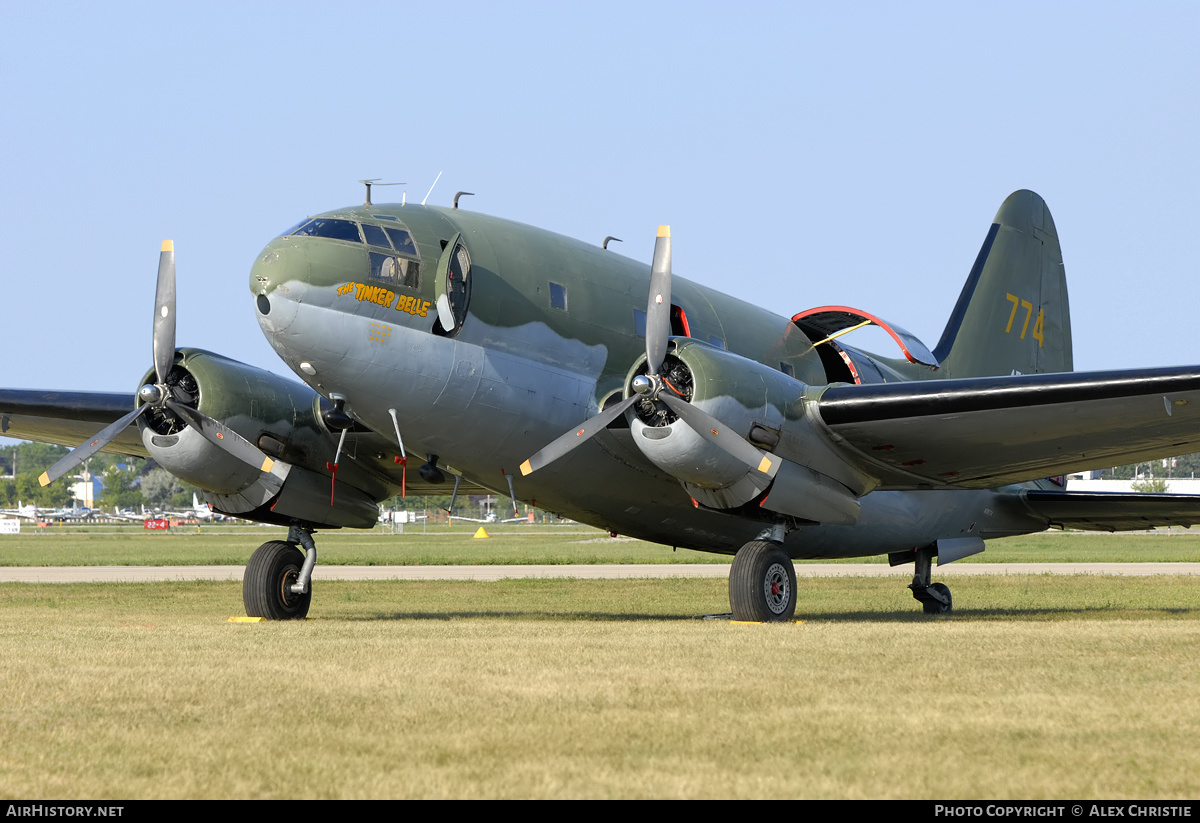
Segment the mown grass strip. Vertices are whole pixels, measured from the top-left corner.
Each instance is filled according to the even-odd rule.
[[[727,608],[723,581],[667,580],[322,583],[309,622],[230,625],[225,619],[242,611],[237,583],[0,586],[0,794],[11,797],[652,797],[1189,798],[1199,791],[1200,580],[1188,577],[1136,578],[1026,576],[956,580],[954,617],[927,618],[897,581],[862,578],[804,581],[797,626],[737,626],[693,617]]]
[[[469,530],[421,532],[411,527],[408,533],[395,535],[351,530],[322,532],[317,535],[320,562],[325,564],[382,565],[575,564],[618,563],[730,563],[730,556],[680,549],[629,539],[612,539],[597,530],[508,526],[494,529],[488,540],[474,540]],[[120,531],[81,528],[47,529],[43,534],[27,529],[19,535],[0,535],[0,565],[244,565],[255,548],[269,539],[282,539],[284,530],[193,526],[169,535],[132,529]],[[1176,531],[1169,533],[1104,534],[1055,532],[989,541],[985,552],[971,557],[969,562],[1200,562],[1200,534]],[[855,563],[887,563],[885,555],[844,561]]]

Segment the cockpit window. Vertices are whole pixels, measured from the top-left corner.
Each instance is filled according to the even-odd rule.
[[[362,243],[357,224],[348,220],[325,218],[314,218],[298,227],[290,233],[294,235],[317,237]]]
[[[402,253],[417,257],[417,250],[411,236],[407,230],[383,227],[384,230],[391,239],[393,245],[396,250]]]
[[[371,269],[371,277],[398,285],[416,289],[420,288],[419,262],[373,251],[369,254]]]
[[[281,237],[295,234],[304,226],[309,222],[311,218],[305,218],[298,223],[284,231],[279,236]]]
[[[362,228],[363,234],[368,244],[390,249],[391,245],[382,227],[370,224],[363,223]]]

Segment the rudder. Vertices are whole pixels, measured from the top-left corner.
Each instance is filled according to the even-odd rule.
[[[1073,362],[1068,298],[1061,250],[1052,216],[1043,199],[1033,191],[1023,190],[1012,193],[999,208],[934,354],[942,366],[939,377],[954,378],[1072,371]]]

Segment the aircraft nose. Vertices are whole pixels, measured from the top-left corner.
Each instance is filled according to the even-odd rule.
[[[286,238],[277,238],[265,247],[252,266],[249,282],[250,289],[255,298],[256,310],[260,324],[267,334],[282,332],[290,325],[296,314],[296,301],[289,298],[291,284],[304,283],[309,279],[310,263],[304,251]]]

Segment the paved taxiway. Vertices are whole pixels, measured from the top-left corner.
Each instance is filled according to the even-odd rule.
[[[654,564],[411,566],[318,566],[314,570],[313,580],[471,580],[492,581],[504,579],[539,578],[616,579],[625,578],[674,578],[687,577],[728,578],[728,564]],[[245,568],[240,566],[127,566],[45,567],[0,567],[0,582],[70,583],[89,582],[138,582],[204,580],[241,580]],[[1200,563],[1119,563],[960,563],[936,568],[934,574],[938,578],[977,575],[1028,575],[1032,574],[1144,576],[1149,575],[1200,575]],[[880,564],[817,564],[801,563],[796,566],[797,577],[912,577],[912,565],[893,567]]]

